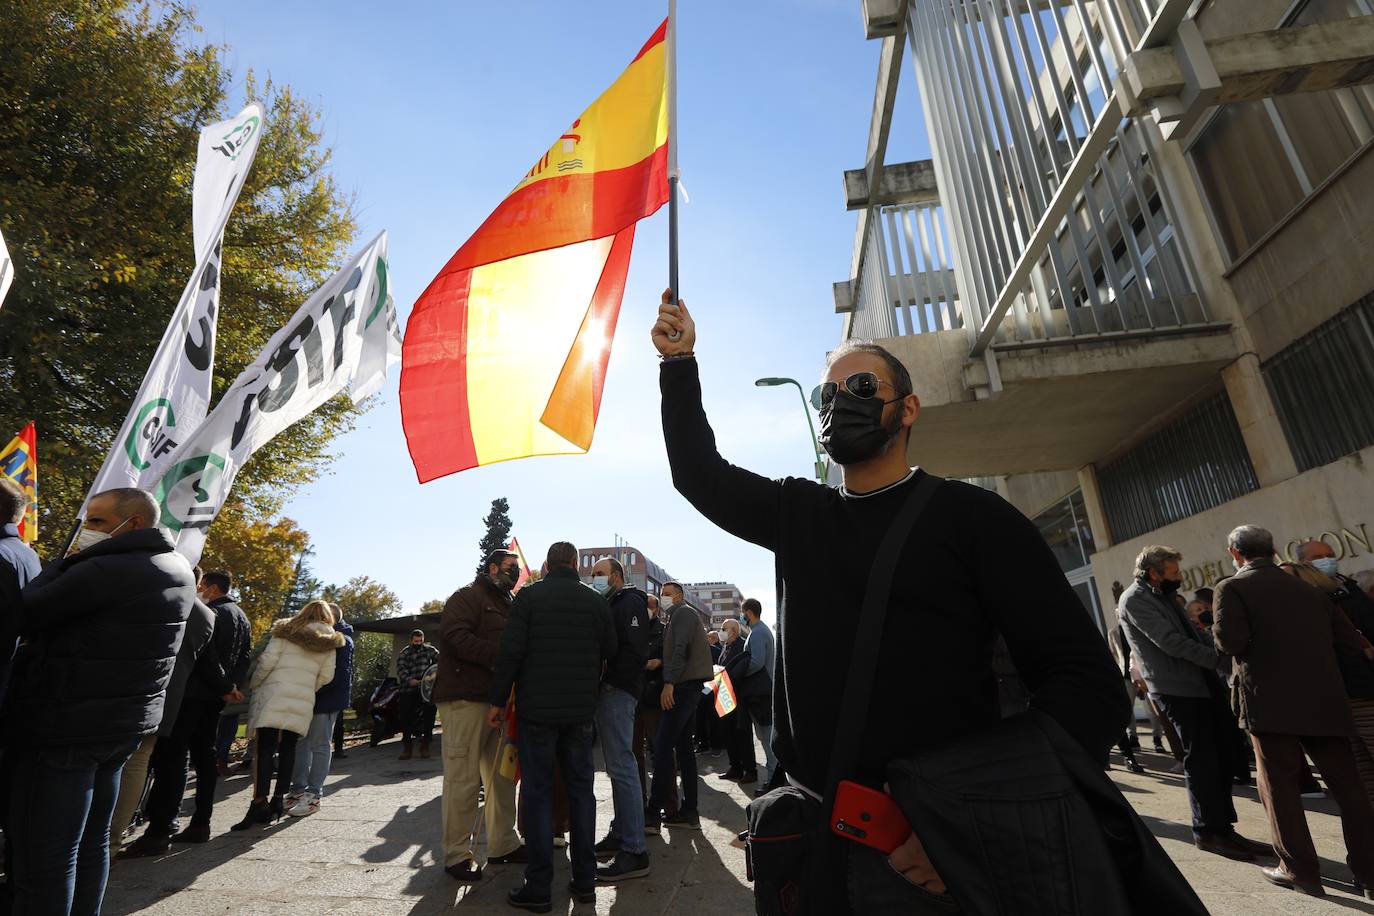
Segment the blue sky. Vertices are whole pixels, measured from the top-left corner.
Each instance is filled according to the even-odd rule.
[[[810,388],[841,331],[830,284],[847,278],[856,218],[844,210],[841,172],[863,163],[880,44],[864,40],[859,0],[680,0],[680,157],[691,202],[682,208],[682,289],[697,321],[706,408],[726,458],[768,476],[808,476],[814,459],[796,389],[753,387],[760,376],[792,376]],[[228,45],[237,105],[246,71],[290,85],[322,109],[334,178],[355,200],[360,242],[388,229],[394,292],[403,323],[415,297],[554,139],[619,74],[666,14],[666,3],[623,0],[417,3],[216,1],[198,7],[203,42]],[[339,446],[333,472],[299,494],[286,509],[313,537],[315,573],[328,583],[364,573],[395,589],[409,611],[470,581],[491,499],[509,498],[515,531],[533,564],[554,539],[592,547],[623,537],[681,580],[731,580],[772,609],[772,554],[723,533],[700,517],[671,487],[658,416],[657,367],[647,333],[666,279],[667,208],[640,226],[594,445],[588,456],[538,458],[481,468],[419,486],[404,445],[393,373],[378,405]],[[907,73],[888,161],[928,156],[914,85]]]

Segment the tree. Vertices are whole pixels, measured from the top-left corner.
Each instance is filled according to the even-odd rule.
[[[418,613],[422,615],[442,613],[446,601],[434,599],[423,603]]]
[[[296,577],[297,564],[309,545],[308,534],[287,517],[272,522],[246,521],[241,505],[231,503],[220,514],[210,532],[201,561],[204,570],[226,570],[232,573],[241,606],[252,625],[255,638],[262,635],[279,613]]]
[[[509,501],[503,497],[493,500],[490,513],[482,520],[487,530],[479,545],[480,552],[479,563],[494,550],[503,549],[509,547],[512,522],[509,516]]]
[[[16,279],[0,315],[0,426],[5,438],[30,419],[38,420],[42,461],[41,550],[54,554],[128,410],[174,305],[194,267],[190,193],[199,129],[239,109],[227,99],[229,86],[241,83],[245,99],[261,101],[267,114],[259,150],[228,226],[224,244],[215,394],[222,392],[317,285],[339,266],[356,233],[351,203],[326,172],[331,152],[323,145],[320,113],[287,87],[228,72],[224,47],[194,45],[196,26],[190,7],[142,0],[9,0],[0,29],[0,224],[15,262]],[[235,496],[244,519],[262,523],[278,514],[287,496],[322,473],[331,459],[330,440],[352,427],[360,411],[341,395],[261,448],[237,478]]]
[[[354,577],[343,585],[331,585],[324,589],[323,596],[326,600],[339,604],[343,608],[345,620],[353,623],[378,620],[399,615],[403,609],[402,601],[391,589],[365,575]]]
[[[307,547],[300,555],[297,561],[292,582],[284,599],[279,616],[286,617],[295,615],[311,600],[320,595],[324,584],[314,576],[307,559],[314,554],[313,548]]]

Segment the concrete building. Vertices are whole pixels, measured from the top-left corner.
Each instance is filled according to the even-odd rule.
[[[847,206],[859,214],[850,275],[834,289],[845,338],[877,339],[905,361],[923,405],[909,459],[943,476],[993,478],[998,489],[1039,525],[1088,609],[1103,627],[1113,621],[1111,583],[1129,581],[1134,557],[1144,544],[1165,543],[1184,551],[1189,590],[1227,575],[1225,534],[1238,523],[1264,524],[1288,553],[1301,539],[1319,537],[1334,546],[1346,573],[1374,566],[1374,209],[1374,6],[1367,0],[987,0],[861,0],[868,36],[882,43],[866,161],[844,177]],[[895,119],[922,118],[933,152],[930,161],[887,164],[887,140]],[[898,109],[897,88],[902,77],[915,80],[921,108]]]
[[[742,604],[745,597],[735,584],[724,582],[703,582],[699,583],[684,584],[684,588],[693,591],[700,603],[698,607],[710,614],[710,629],[719,629],[726,619],[738,619],[742,614]]]
[[[664,582],[677,581],[662,567],[650,559],[639,549],[626,543],[613,547],[582,548],[579,552],[579,572],[584,582],[590,582],[592,569],[597,561],[605,557],[614,557],[623,564],[627,583],[639,587],[650,594],[658,595]],[[698,608],[702,607],[699,596],[694,593],[691,587],[683,584],[686,601]]]

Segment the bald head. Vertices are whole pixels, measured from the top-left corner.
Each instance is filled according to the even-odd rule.
[[[158,503],[148,491],[135,488],[119,488],[102,492],[93,497],[88,507],[84,523],[84,528],[109,534],[121,533],[156,526],[160,515]]]

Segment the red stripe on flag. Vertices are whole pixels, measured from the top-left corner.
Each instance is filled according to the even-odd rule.
[[[471,427],[467,388],[467,307],[472,271],[465,270],[454,273],[441,273],[417,300],[407,323],[403,344],[403,364],[400,380],[400,398],[403,428],[420,483],[477,466],[477,457]]]
[[[644,160],[628,168],[585,174],[577,174],[539,181],[518,190],[505,199],[441,271],[439,276],[575,243],[612,236],[632,224],[656,212],[668,199],[666,143]]]
[[[667,31],[669,23],[669,19],[665,19],[654,34],[646,43],[633,60],[637,61],[650,51],[654,47],[658,44],[666,40]]]

